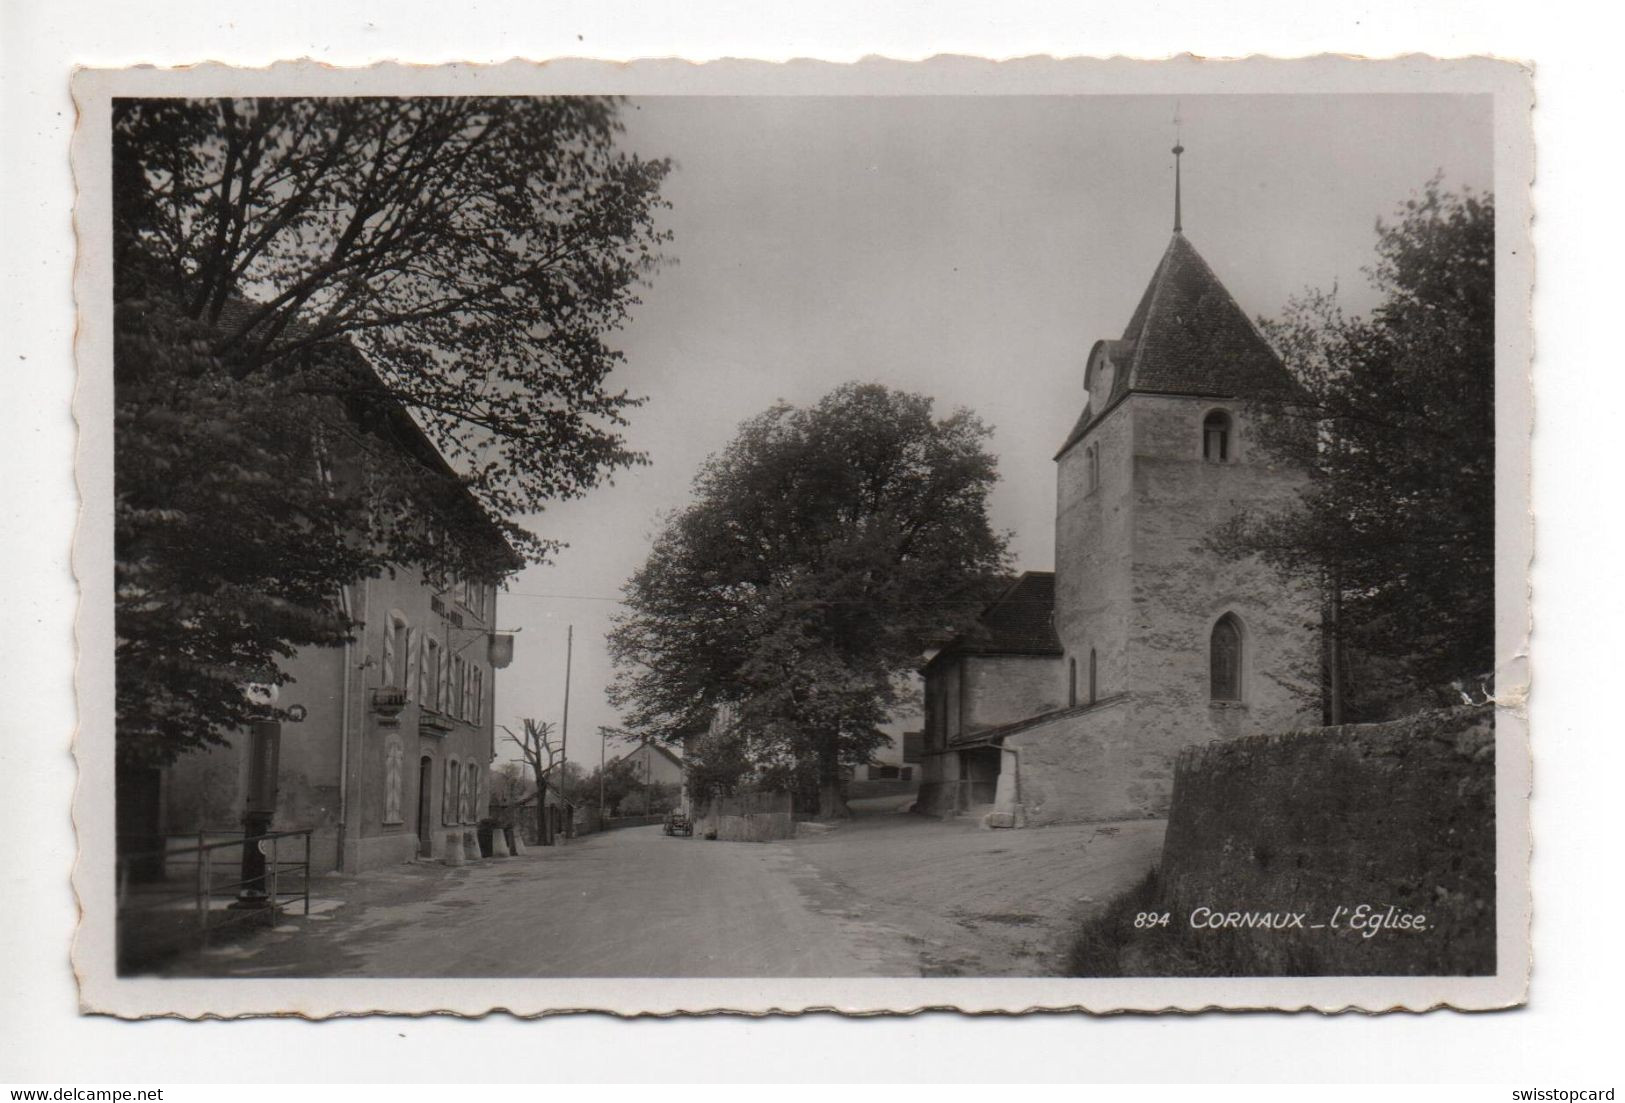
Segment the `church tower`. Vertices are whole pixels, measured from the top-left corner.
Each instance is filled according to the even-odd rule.
[[[1293,384],[1284,365],[1183,233],[1177,144],[1175,214],[1171,239],[1121,338],[1097,341],[1087,358],[1082,379],[1088,402],[1055,458],[1058,471],[1054,573],[1027,572],[989,605],[975,626],[934,654],[926,665],[923,777],[917,809],[935,813],[972,812],[990,826],[1160,816],[1169,808],[1175,757],[1185,747],[1253,734],[1287,731],[1319,724],[1319,600],[1310,583],[1284,578],[1258,561],[1235,561],[1204,550],[1206,536],[1243,510],[1288,503],[1304,488],[1305,473],[1279,463],[1255,441],[1251,402]]]
[[[1285,731],[1319,722],[1317,600],[1310,588],[1287,580],[1258,562],[1228,560],[1202,549],[1205,535],[1243,509],[1285,503],[1301,490],[1304,475],[1277,462],[1250,436],[1249,400],[1291,385],[1286,368],[1183,232],[1177,146],[1174,235],[1121,338],[1097,341],[1086,360],[1083,383],[1088,403],[1059,451],[1055,567],[1055,625],[1071,684],[1088,686],[1072,700],[1121,702],[1114,721],[1101,714],[1088,742],[1100,744],[1090,764],[1059,771],[1023,769],[1025,795],[1044,804],[1042,788],[1089,818],[1158,813],[1166,805],[1173,756],[1184,746],[1255,733]],[[1063,782],[1062,773],[1096,774]]]

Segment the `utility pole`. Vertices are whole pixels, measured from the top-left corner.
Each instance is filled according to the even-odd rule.
[[[599,830],[604,830],[603,825],[605,818],[605,775],[607,752],[607,729],[600,725],[601,749],[599,806]]]
[[[566,667],[561,728],[560,769],[560,795],[571,821],[566,832],[566,838],[573,832],[573,808],[569,803],[565,787],[568,775],[567,756],[568,724],[572,655],[573,651],[573,624],[567,627]]]

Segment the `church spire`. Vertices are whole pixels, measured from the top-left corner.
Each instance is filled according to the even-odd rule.
[[[1174,233],[1182,233],[1181,196],[1181,156],[1184,151],[1180,136],[1181,120],[1177,105],[1174,120],[1176,131],[1176,142],[1172,150],[1176,160],[1176,178],[1174,216]]]

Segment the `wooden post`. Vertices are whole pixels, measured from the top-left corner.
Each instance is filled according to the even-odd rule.
[[[275,923],[280,915],[279,892],[279,839],[273,835],[270,839],[271,845],[271,853],[268,857],[269,862],[268,875],[268,898],[270,906],[270,922]],[[256,843],[257,847],[262,845],[263,839],[261,843]]]
[[[212,866],[209,850],[202,850],[199,854],[199,876],[200,880],[199,899],[199,921],[204,945],[207,945],[209,928],[208,913],[212,891]]]
[[[208,912],[210,893],[210,871],[209,852],[204,848],[205,842],[204,832],[200,829],[198,833],[198,851],[195,869],[197,878],[196,893],[199,926],[202,931],[207,929]],[[164,859],[167,865],[167,849]]]
[[[1330,635],[1329,674],[1328,690],[1329,696],[1329,723],[1335,726],[1343,723],[1343,650],[1340,621],[1341,607],[1341,575],[1340,564],[1332,567],[1332,578],[1329,616],[1331,631]]]

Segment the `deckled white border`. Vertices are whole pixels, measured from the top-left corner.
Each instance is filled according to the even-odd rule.
[[[84,70],[72,85],[80,116],[73,145],[79,248],[74,290],[79,309],[78,475],[83,504],[73,564],[80,583],[76,824],[81,845],[73,879],[83,918],[73,951],[83,1010],[129,1017],[482,1013],[498,1009],[528,1016],[590,1009],[625,1015],[831,1011],[853,1014],[953,1009],[969,1012],[1184,1010],[1218,1008],[1421,1010],[1442,1006],[1483,1010],[1517,1005],[1525,999],[1529,966],[1528,807],[1531,774],[1525,715],[1532,532],[1529,485],[1532,254],[1529,191],[1533,175],[1531,74],[1517,65],[1483,59],[1362,61],[1348,58],[1142,61],[1032,58],[1000,62],[942,56],[917,64],[873,59],[856,64],[652,61],[623,64],[576,60],[419,68],[396,63],[342,70],[306,62],[249,70],[210,64],[184,69]],[[111,308],[108,100],[117,95],[268,95],[293,93],[326,95],[599,93],[711,95],[1381,93],[1487,93],[1495,95],[1497,244],[1497,645],[1501,708],[1497,714],[1498,975],[1487,978],[972,979],[968,978],[680,980],[218,980],[118,979],[113,975]]]

